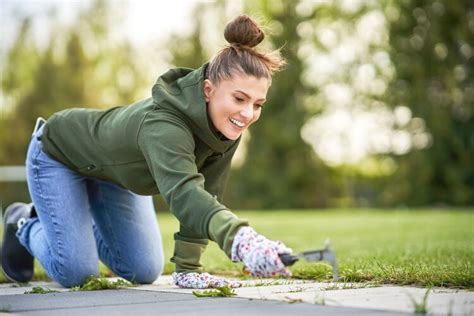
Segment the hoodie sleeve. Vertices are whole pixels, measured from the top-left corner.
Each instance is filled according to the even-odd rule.
[[[177,218],[182,226],[186,227],[205,237],[214,241],[230,256],[230,248],[226,242],[229,233],[233,236],[234,230],[247,223],[238,218],[218,201],[217,197],[207,191],[205,185],[205,176],[197,170],[194,153],[195,145],[193,135],[187,126],[180,120],[172,115],[162,113],[145,119],[138,134],[138,145],[142,151],[160,192],[169,206],[172,212]],[[213,228],[217,232],[212,232],[210,221],[217,214],[218,221],[213,220],[219,227]],[[220,177],[216,177],[217,184]]]
[[[205,187],[208,192],[217,198],[218,201],[222,201],[230,170],[231,162],[240,142],[240,137],[225,153],[211,156],[200,171],[205,176]],[[224,210],[218,213],[210,219],[209,228],[209,235],[212,240],[216,241],[228,256],[230,259],[231,253],[231,249],[234,237],[240,227],[248,225],[248,221],[240,219],[233,213],[229,210]]]

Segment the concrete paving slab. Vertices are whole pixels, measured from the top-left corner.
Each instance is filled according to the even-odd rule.
[[[311,282],[300,280],[285,280],[263,279],[257,280],[242,281],[244,287],[235,289],[238,297],[262,300],[274,300],[286,302],[300,301],[313,304],[323,304],[327,306],[339,306],[409,313],[414,313],[413,299],[419,303],[428,289],[415,287],[386,285],[374,287],[362,283],[329,283]],[[433,288],[428,297],[427,304],[429,315],[474,315],[474,292],[453,289]],[[180,289],[175,286],[170,276],[162,276],[152,285],[147,285],[135,289],[139,290],[160,291],[179,293],[192,293],[192,289]],[[265,284],[262,286],[254,286],[257,284]]]
[[[17,284],[9,283],[0,284],[0,302],[3,295],[8,295],[23,294],[28,291],[31,291],[33,287],[41,287],[45,289],[49,289],[61,292],[67,292],[71,290],[63,287],[57,283],[53,282],[39,281],[35,281],[27,284],[21,285]]]
[[[301,313],[320,313],[330,315],[335,307],[334,315],[353,313],[360,315],[386,314],[395,315],[414,312],[412,298],[420,302],[427,289],[413,287],[385,286],[368,288],[367,284],[353,283],[321,283],[298,280],[278,280],[270,279],[242,281],[244,286],[235,290],[238,298],[198,298],[192,295],[193,289],[180,289],[173,284],[172,277],[163,275],[153,284],[118,290],[79,292],[72,292],[53,282],[33,282],[25,286],[20,287],[9,284],[0,284],[0,309],[10,307],[10,312],[56,315],[67,313],[72,314],[118,312],[124,314],[140,312],[147,314],[147,311],[173,311],[173,314],[209,314],[208,306],[213,305],[215,310],[226,315],[237,314],[263,314],[276,313],[277,315]],[[474,315],[474,292],[449,289],[433,289],[428,298],[428,307],[429,315]],[[24,295],[25,291],[31,290],[35,285],[59,291],[59,293]],[[271,306],[279,306],[276,310]],[[263,306],[260,302],[266,302]],[[26,308],[30,304],[30,309]]]
[[[333,290],[326,290],[327,285],[323,284],[314,283],[295,286],[276,286],[247,288],[243,288],[238,291],[239,297],[256,298],[263,298],[292,301],[293,300],[300,300],[310,303],[323,303],[329,306],[342,306],[358,308],[367,308],[412,313],[414,309],[413,299],[420,303],[427,289],[395,286],[386,286],[370,288],[364,288]],[[461,315],[472,314],[474,310],[474,293],[455,291],[456,290],[444,291],[435,289],[428,295],[427,306],[432,315],[446,315],[450,313],[453,315]]]
[[[319,314],[331,316],[336,315],[351,315],[355,312],[353,308],[325,306],[304,303],[292,304],[275,301],[253,300],[238,298],[198,298],[190,294],[147,291],[139,291],[122,289],[120,290],[92,291],[24,295],[18,294],[1,296],[0,305],[3,311],[11,312],[23,315],[46,315],[50,316],[61,315],[124,315],[214,315],[297,315]],[[404,314],[361,309],[356,309],[357,315],[385,315],[390,316]]]

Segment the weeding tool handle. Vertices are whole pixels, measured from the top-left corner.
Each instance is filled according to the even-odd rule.
[[[292,266],[295,262],[299,260],[300,259],[296,256],[291,254],[280,254],[279,257],[282,262],[285,266]]]

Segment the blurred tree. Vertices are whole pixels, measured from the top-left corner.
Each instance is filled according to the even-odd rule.
[[[376,2],[339,1],[329,2],[267,0],[251,1],[243,1],[245,13],[262,19],[267,29],[266,45],[273,49],[280,48],[288,63],[287,69],[274,77],[261,120],[249,130],[250,137],[246,145],[248,154],[243,164],[231,172],[226,201],[229,206],[241,208],[282,208],[372,205],[388,206],[437,204],[470,205],[474,202],[474,86],[473,63],[474,5],[467,1],[455,0],[449,2],[412,0]],[[74,106],[107,107],[129,103],[143,97],[139,93],[150,86],[132,47],[125,41],[118,43],[111,40],[112,24],[120,22],[120,14],[110,9],[105,0],[95,0],[91,7],[81,12],[72,26],[64,27],[54,22],[51,40],[42,48],[37,47],[31,35],[32,18],[25,18],[16,40],[2,64],[2,110],[0,120],[0,164],[23,164],[32,126],[37,116],[47,117],[61,109]],[[384,153],[372,156],[356,166],[328,167],[301,138],[301,128],[309,118],[322,112],[330,104],[324,99],[325,89],[329,84],[340,83],[350,87],[358,86],[356,73],[365,65],[373,65],[374,53],[384,53],[387,48],[395,74],[384,95],[373,95],[354,90],[354,98],[348,106],[367,103],[369,112],[371,104],[403,105],[411,109],[412,119],[406,128],[415,131],[411,152],[398,155]],[[160,48],[169,53],[169,63],[175,66],[196,68],[206,61],[224,41],[222,31],[227,21],[235,16],[230,13],[231,2],[219,0],[211,4],[199,3],[194,11],[192,32],[186,35],[173,34]],[[326,81],[320,79],[322,70],[309,67],[314,56],[339,49],[340,36],[354,32],[364,16],[366,21],[380,13],[382,8],[388,23],[389,44],[358,46],[359,52],[348,54],[352,59],[329,75]],[[20,190],[26,196],[26,186],[0,183],[3,203],[18,199]],[[429,139],[417,130],[429,131]],[[376,73],[383,73],[383,69],[372,67]],[[330,24],[332,30],[320,30]],[[334,42],[331,49],[324,42]],[[372,171],[384,167],[385,171]]]
[[[4,97],[1,101],[9,104],[2,104],[2,114],[0,118],[0,165],[24,164],[27,147],[36,118],[40,116],[47,118],[55,112],[68,107],[82,107],[107,108],[113,106],[127,104],[145,96],[138,96],[137,92],[143,87],[145,78],[130,46],[125,40],[118,44],[110,41],[111,28],[110,21],[115,18],[106,1],[95,0],[70,27],[59,26],[52,13],[51,24],[52,34],[44,49],[38,49],[32,36],[32,18],[25,18],[19,33],[2,66],[2,83],[1,87]],[[26,184],[0,183],[0,187],[2,202],[6,204],[16,199],[27,200]]]
[[[170,63],[176,67],[180,67],[199,68],[207,59],[206,53],[201,40],[201,31],[202,33],[204,19],[203,14],[205,11],[204,5],[198,5],[194,10],[193,31],[190,36],[174,34],[170,35],[166,43],[165,47],[170,51],[171,55]]]
[[[414,115],[423,119],[415,122],[420,128],[424,124],[431,135],[431,141],[428,148],[394,158],[399,166],[397,172],[387,182],[379,203],[385,205],[474,205],[474,14],[474,2],[462,0],[444,1],[427,1],[389,1],[386,10],[390,19],[390,55],[396,70],[396,78],[389,87],[386,97],[389,104],[395,105],[402,104],[409,107]]]

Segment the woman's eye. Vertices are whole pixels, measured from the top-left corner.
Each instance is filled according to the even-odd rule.
[[[239,97],[235,97],[235,100],[238,102],[242,102],[245,100]]]

